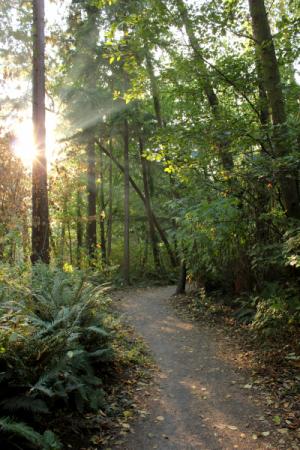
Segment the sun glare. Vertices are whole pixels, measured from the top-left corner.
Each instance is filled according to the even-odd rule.
[[[13,148],[15,153],[22,161],[25,166],[30,169],[34,160],[36,152],[34,140],[33,135],[33,128],[31,119],[25,118],[19,121],[14,130],[15,139],[14,141]],[[56,122],[56,118],[54,114],[47,114],[46,121],[46,151],[48,166],[55,160],[56,156],[57,141],[55,134]]]
[[[35,156],[35,148],[33,136],[33,129],[31,121],[27,120],[19,123],[20,124],[16,127],[15,134],[15,138],[13,146],[15,153],[22,161],[26,167],[31,167],[33,160]]]

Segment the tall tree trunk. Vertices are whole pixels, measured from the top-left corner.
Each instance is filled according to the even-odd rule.
[[[107,231],[107,258],[109,263],[111,257],[112,237],[112,224],[113,216],[112,212],[113,204],[113,188],[112,184],[113,180],[113,173],[112,160],[110,156],[109,160],[109,191],[108,210]],[[112,154],[112,142],[110,138],[109,149],[110,155]]]
[[[103,153],[101,149],[100,150],[100,232],[101,252],[102,262],[103,264],[107,264],[106,240],[105,237],[105,212],[104,191],[104,178],[103,157]]]
[[[81,262],[83,243],[83,237],[82,216],[82,202],[80,190],[78,188],[77,192],[76,207],[76,229],[77,247],[76,251],[77,267],[80,268],[81,266]]]
[[[144,40],[144,45],[147,69],[150,81],[153,104],[157,122],[158,128],[162,128],[166,125],[164,119],[163,121],[161,104],[159,87],[157,78],[155,75],[151,54],[147,44]],[[169,177],[170,185],[170,189],[174,199],[177,197],[174,177],[170,173]],[[175,265],[178,265],[176,252],[177,244],[176,234],[174,231],[174,246],[175,250],[174,254],[176,261]],[[176,222],[173,218],[172,221],[173,228],[176,232],[177,227]],[[150,167],[147,163],[147,169],[149,173],[149,185],[151,178]],[[151,191],[151,184],[150,187],[150,197],[153,195]]]
[[[61,223],[61,233],[60,240],[59,259],[59,263],[62,268],[64,264],[64,258],[65,240],[65,225],[64,216]],[[63,216],[65,215],[64,210],[65,212],[65,207],[63,210]]]
[[[36,156],[33,161],[32,174],[32,251],[31,260],[34,265],[38,260],[48,264],[50,260],[49,247],[49,212],[48,199],[47,176],[47,164],[45,146],[45,48],[44,25],[44,0],[33,0],[33,109],[32,113],[34,133],[34,138],[36,149]]]
[[[95,145],[93,139],[87,144],[87,157],[88,161],[87,178],[88,209],[87,239],[87,248],[90,261],[92,265],[95,263],[95,252],[97,244],[96,221],[96,180],[95,157]]]
[[[221,120],[221,115],[218,98],[212,85],[209,72],[203,58],[202,52],[197,38],[195,34],[192,21],[190,19],[184,0],[175,0],[180,16],[188,37],[190,45],[193,51],[198,71],[201,77],[201,82],[204,92],[213,115],[217,122]],[[231,171],[234,165],[232,156],[228,149],[229,144],[224,134],[222,138],[217,139],[216,143],[222,164],[225,170]]]
[[[269,105],[272,113],[272,119],[274,128],[273,137],[275,156],[279,158],[288,155],[288,151],[292,144],[286,123],[287,117],[285,109],[285,103],[282,88],[278,62],[276,56],[274,44],[266,11],[264,0],[249,0],[249,6],[252,22],[253,33],[261,63],[262,69],[263,82],[267,92]],[[300,219],[300,205],[296,174],[289,170],[283,170],[278,177],[278,179],[287,216],[293,218]]]
[[[147,44],[144,41],[144,46],[146,62],[147,69],[150,81],[152,95],[153,103],[154,108],[157,121],[159,128],[162,128],[164,125],[162,117],[161,109],[161,105],[158,85],[156,77],[154,71],[151,55]]]
[[[70,220],[69,217],[67,222],[68,236],[68,240],[69,252],[69,256],[70,264],[73,265],[73,256],[72,245],[71,228],[70,224]]]
[[[270,124],[270,119],[267,95],[263,80],[261,63],[256,47],[255,62],[257,75],[257,79],[259,100],[259,118],[263,135],[267,138],[262,140],[261,145],[261,153],[264,155],[272,153],[272,143],[269,135],[268,128]],[[266,215],[270,208],[270,193],[264,184],[262,184],[257,186],[257,200],[255,206],[256,239],[264,245],[269,240],[269,225],[265,219]]]
[[[124,280],[126,284],[130,284],[130,259],[129,236],[130,215],[129,208],[129,154],[129,128],[127,118],[124,121],[124,130],[123,134],[124,142],[124,251],[123,272]]]
[[[153,257],[155,268],[157,271],[161,270],[161,264],[159,250],[157,243],[157,241],[151,206],[150,194],[148,178],[147,169],[147,161],[143,155],[144,150],[143,147],[143,142],[141,136],[139,139],[139,146],[141,162],[143,181],[144,188],[145,206],[146,211],[148,219],[149,229],[149,234],[151,242],[152,248]]]
[[[182,261],[180,267],[180,272],[178,282],[176,289],[176,293],[177,295],[181,294],[185,294],[186,285],[186,281],[187,273],[186,265],[185,261]]]
[[[22,221],[22,239],[23,255],[24,263],[26,263],[29,261],[30,247],[29,229],[28,222],[28,218],[27,214],[24,214]],[[1,259],[1,248],[0,250],[0,261]]]
[[[153,221],[156,228],[165,246],[170,259],[170,261],[173,267],[177,267],[177,260],[176,256],[173,251],[166,235],[166,234],[160,225],[153,211],[152,210]],[[109,156],[114,163],[123,174],[125,169],[113,155],[98,141],[99,146],[107,156]],[[131,185],[144,204],[145,206],[145,197],[140,189],[135,182],[131,176],[129,176],[129,181]]]

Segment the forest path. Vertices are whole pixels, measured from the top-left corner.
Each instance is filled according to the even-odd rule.
[[[269,441],[270,436],[257,438],[252,434],[257,434],[256,430],[269,433],[270,425],[263,420],[263,412],[258,405],[259,401],[246,387],[250,377],[232,365],[232,361],[225,357],[229,347],[225,338],[212,327],[194,322],[178,316],[168,300],[174,292],[175,287],[160,287],[158,288],[134,289],[118,294],[117,308],[124,314],[124,320],[132,326],[148,345],[158,366],[157,383],[145,392],[145,401],[146,417],[137,419],[131,426],[132,430],[114,449],[132,450],[169,449],[179,450],[198,449],[217,450],[281,448]]]

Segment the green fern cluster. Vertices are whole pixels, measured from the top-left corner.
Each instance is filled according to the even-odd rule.
[[[103,307],[104,297],[99,287],[94,287],[85,282],[79,273],[72,274],[50,269],[41,265],[34,268],[31,281],[31,288],[21,290],[12,284],[6,286],[6,290],[2,290],[2,302],[0,306],[0,408],[1,412],[0,427],[5,440],[16,436],[31,443],[35,448],[50,449],[57,449],[61,447],[55,435],[49,430],[44,431],[41,425],[45,418],[54,411],[67,407],[80,412],[87,410],[96,410],[104,406],[104,394],[102,376],[114,358],[110,343],[110,336],[103,326],[105,312]]]

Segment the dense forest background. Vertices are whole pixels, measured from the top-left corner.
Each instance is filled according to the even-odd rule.
[[[299,263],[299,73],[299,6],[294,1],[252,2],[227,1],[226,2],[156,1],[93,1],[51,2],[46,30],[46,108],[56,116],[56,159],[50,154],[49,179],[50,254],[52,263],[62,267],[67,264],[81,268],[94,267],[106,277],[117,277],[127,283],[145,277],[174,279],[181,261],[190,279],[201,285],[238,293],[255,290],[270,298],[273,304],[293,295]],[[2,90],[1,185],[1,257],[3,262],[27,265],[30,255],[30,176],[13,150],[16,125],[28,110],[31,87],[32,19],[30,2],[11,2],[1,7]],[[22,141],[24,155],[28,154],[29,143]]]
[[[121,286],[149,280],[155,283],[178,283],[177,292],[184,293],[186,281],[196,290],[225,297],[236,308],[239,319],[250,324],[265,335],[293,336],[298,329],[300,318],[299,282],[300,252],[300,74],[300,8],[297,0],[201,0],[82,0],[46,2],[45,68],[38,47],[37,30],[44,30],[43,17],[37,14],[38,0],[33,2],[13,0],[2,3],[0,9],[1,94],[0,155],[0,272],[5,299],[14,279],[20,279],[18,289],[30,284],[31,261],[50,264],[50,271],[72,277],[84,272],[99,283],[109,281]],[[38,152],[34,160],[30,123],[31,104]],[[46,114],[46,151],[40,112],[44,97]],[[40,74],[45,75],[45,94],[42,98],[36,83]],[[48,271],[37,263],[37,279]]]

